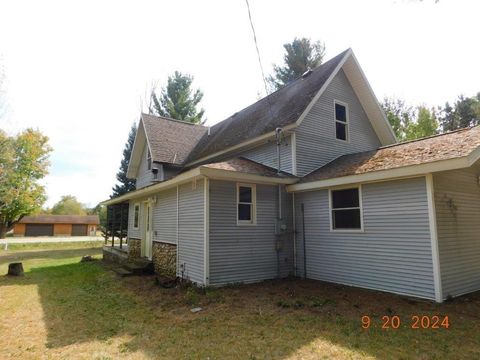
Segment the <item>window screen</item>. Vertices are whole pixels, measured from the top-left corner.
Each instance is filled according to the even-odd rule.
[[[254,223],[254,198],[255,194],[252,186],[238,185],[238,192],[237,196],[238,215],[237,220],[241,223]]]
[[[353,189],[331,190],[332,212],[332,229],[361,229],[361,216],[360,205],[359,188],[351,188]]]

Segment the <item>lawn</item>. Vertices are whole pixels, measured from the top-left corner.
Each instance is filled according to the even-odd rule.
[[[32,248],[24,247],[7,251],[0,250],[0,274],[6,274],[8,262],[23,260],[26,276],[19,278],[0,276],[0,358],[36,359],[40,358],[85,359],[230,359],[370,359],[374,358],[385,359],[467,359],[480,358],[480,293],[460,298],[442,305],[386,294],[311,281],[293,280],[271,281],[258,284],[199,291],[193,288],[164,289],[155,284],[154,277],[119,278],[100,261],[79,263],[81,256],[90,254],[100,258],[98,245],[80,243],[63,246],[49,244]],[[413,315],[449,317],[449,329],[411,329],[411,319]],[[382,316],[400,317],[401,323],[398,329],[382,329]],[[362,329],[362,318],[368,314],[372,320],[369,329]],[[202,311],[195,313],[189,311],[194,307],[201,307]]]

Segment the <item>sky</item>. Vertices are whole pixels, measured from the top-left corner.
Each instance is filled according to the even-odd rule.
[[[265,92],[244,0],[214,1],[141,1],[49,1],[4,0],[0,2],[0,66],[4,71],[8,113],[0,119],[0,128],[12,135],[28,127],[38,129],[49,137],[52,148],[50,173],[44,180],[48,197],[47,206],[53,205],[63,195],[71,194],[90,207],[109,197],[122,156],[122,152],[132,123],[138,120],[152,84],[162,85],[175,70],[194,75],[194,86],[205,92],[202,104],[206,111],[207,125],[212,125],[254,102]],[[475,0],[423,0],[355,0],[289,1],[249,0],[263,66],[268,75],[274,63],[281,63],[284,44],[299,36],[323,41],[327,49],[325,61],[348,48],[352,48],[378,98],[398,97],[413,105],[441,105],[463,94],[470,96],[480,91],[480,47],[478,43],[478,18],[480,2]]]

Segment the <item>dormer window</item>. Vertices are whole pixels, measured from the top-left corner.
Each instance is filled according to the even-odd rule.
[[[151,154],[149,149],[147,149],[147,166],[148,170],[151,170],[152,169],[152,165]]]
[[[335,123],[336,139],[344,141],[348,141],[348,104],[335,100],[334,105],[335,115]]]

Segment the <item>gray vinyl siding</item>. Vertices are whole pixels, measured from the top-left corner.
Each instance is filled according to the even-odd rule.
[[[381,144],[369,120],[343,71],[340,70],[317,102],[306,116],[301,124],[296,130],[296,147],[297,175],[302,176],[326,164],[341,155],[378,148]],[[334,100],[339,100],[348,104],[349,114],[349,141],[347,142],[335,139]]]
[[[363,214],[364,232],[330,232],[329,190],[315,191],[295,194],[295,202],[297,238],[297,274],[303,277],[303,237],[301,203],[305,208],[305,227],[307,274],[308,278],[420,297],[434,299],[434,284],[426,186],[425,177],[410,179],[362,185]]]
[[[441,278],[444,298],[448,296],[456,296],[473,291],[480,290],[480,189],[478,182],[479,169],[472,169],[458,170],[439,173],[434,175],[434,193],[437,221]]]
[[[142,153],[141,160],[138,171],[136,179],[136,189],[138,189],[142,188],[151,184],[153,180],[153,174],[150,169],[149,171],[148,169],[147,156],[147,145],[145,145],[145,146]]]
[[[198,284],[204,284],[204,228],[204,208],[205,204],[204,193],[204,180],[198,180],[195,187],[194,182],[189,182],[179,186],[179,202],[178,257],[178,266],[179,276],[182,276],[182,267],[184,272],[185,277]]]
[[[283,194],[283,206],[289,232],[279,238],[281,250],[279,254],[279,264],[277,260],[275,227],[278,205],[278,187],[271,185],[256,185],[256,205],[257,221],[256,225],[249,225],[237,226],[237,205],[236,182],[210,180],[209,249],[210,285],[243,282],[253,282],[278,277],[278,268],[282,277],[292,274],[293,270],[292,210],[291,195]]]
[[[170,167],[166,165],[164,165],[163,168],[163,173],[164,177],[163,180],[168,180],[174,177],[179,174],[180,170],[179,168],[174,167]]]
[[[153,223],[152,227],[153,231],[153,241],[166,242],[176,244],[177,240],[177,189],[175,188],[158,193],[156,203],[153,209]]]
[[[273,141],[257,147],[240,155],[251,160],[276,169],[278,168],[277,146],[275,142]],[[289,173],[293,173],[292,166],[292,150],[291,137],[286,137],[285,142],[281,145],[280,149],[281,159],[281,170]]]
[[[128,228],[128,237],[140,239],[141,237],[141,232],[143,221],[143,208],[142,204],[140,200],[137,201],[132,201],[129,203]],[[138,203],[139,205],[139,225],[137,229],[134,228],[134,206]]]

